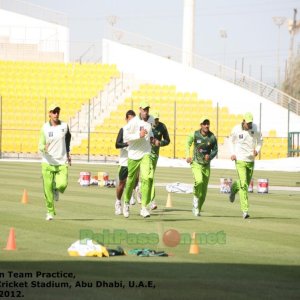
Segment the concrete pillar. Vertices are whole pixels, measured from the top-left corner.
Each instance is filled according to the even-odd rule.
[[[195,0],[183,0],[184,1],[183,14],[183,28],[182,57],[182,63],[187,66],[193,66],[194,41],[194,34],[195,28],[194,30],[195,24],[194,25],[195,13]]]

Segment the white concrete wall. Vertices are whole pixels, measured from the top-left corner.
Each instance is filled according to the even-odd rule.
[[[64,53],[64,58],[65,62],[69,62],[70,57],[69,48],[69,37],[70,35],[68,27],[63,26],[27,16],[1,9],[0,10],[0,38],[8,38],[8,41],[12,43],[20,43],[37,44],[38,50],[50,52],[60,52]]]
[[[181,64],[159,56],[145,52],[141,50],[114,42],[109,40],[103,40],[103,63],[116,64],[119,70],[126,73],[134,74],[136,79],[146,81],[150,83],[168,85],[172,84],[176,85],[178,92],[197,92],[200,99],[211,99],[215,105],[219,102],[219,106],[227,106],[230,113],[238,114],[242,114],[248,111],[253,112],[255,118],[254,122],[259,124],[259,119],[260,103],[262,106],[262,118],[261,127],[263,132],[268,133],[269,130],[276,129],[278,136],[286,137],[288,129],[288,113],[286,109],[266,99],[228,82],[207,74],[196,69],[186,67]],[[290,114],[290,131],[300,131],[300,117],[293,113]]]

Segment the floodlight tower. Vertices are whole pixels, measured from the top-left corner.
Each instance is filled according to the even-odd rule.
[[[289,48],[288,65],[288,74],[291,70],[291,67],[294,56],[294,38],[296,34],[300,31],[300,21],[297,22],[296,16],[297,14],[297,9],[294,9],[294,15],[293,20],[289,20],[288,23],[288,28],[290,35],[290,44]]]
[[[115,35],[114,30],[114,26],[117,22],[118,21],[118,17],[114,15],[109,15],[111,16],[107,16],[106,19],[109,24],[110,24],[111,36],[113,40]]]
[[[280,86],[280,27],[285,23],[286,19],[285,17],[275,16],[273,17],[273,21],[278,27],[278,39],[277,56],[277,88],[281,87]]]
[[[226,61],[226,47],[227,31],[224,29],[220,29],[220,31],[219,31],[221,39],[224,39],[224,63],[223,63],[225,67]]]
[[[182,53],[182,63],[187,66],[193,66],[194,43],[195,21],[194,23],[195,15],[195,0],[184,0],[183,15],[183,32]]]

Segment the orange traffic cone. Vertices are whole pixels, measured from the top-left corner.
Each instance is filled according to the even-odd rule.
[[[4,250],[16,250],[16,248],[15,233],[14,228],[10,228],[9,236],[7,241],[7,245],[5,249],[4,247]]]
[[[199,246],[196,241],[196,233],[194,232],[192,236],[192,237],[189,253],[192,254],[199,254],[200,250]]]
[[[27,204],[28,202],[28,194],[26,189],[25,188],[23,192],[22,201],[21,199],[22,204]]]
[[[166,208],[171,208],[172,207],[171,194],[172,193],[168,193],[166,205]]]

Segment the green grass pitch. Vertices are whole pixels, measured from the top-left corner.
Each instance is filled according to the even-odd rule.
[[[45,221],[45,207],[43,198],[40,163],[5,162],[1,161],[0,169],[0,299],[18,298],[23,299],[300,299],[299,281],[300,275],[300,192],[289,189],[281,191],[272,190],[272,186],[299,187],[300,173],[255,171],[254,178],[269,178],[270,192],[266,194],[250,193],[250,219],[242,220],[238,197],[233,204],[228,201],[228,194],[221,194],[217,188],[209,188],[202,216],[198,219],[191,214],[191,194],[171,194],[172,208],[166,208],[167,194],[165,187],[160,186],[156,188],[158,209],[152,213],[151,218],[145,219],[139,216],[139,205],[132,206],[129,219],[114,215],[115,189],[95,186],[81,187],[78,182],[80,171],[90,171],[94,176],[100,171],[108,172],[111,178],[115,178],[117,173],[117,165],[86,164],[74,164],[70,169],[68,189],[56,205],[57,215],[54,221],[49,222]],[[154,244],[139,244],[125,239],[120,245],[127,251],[134,248],[149,248],[166,251],[170,257],[139,257],[131,255],[103,258],[91,257],[70,257],[67,251],[68,247],[79,238],[80,230],[90,230],[96,234],[104,231],[124,230],[129,234],[157,234],[160,240]],[[199,254],[189,254],[190,246],[187,242],[179,244],[175,247],[167,247],[162,240],[163,234],[171,228],[183,235],[190,235],[194,232],[198,234],[215,236],[219,232],[223,232],[227,238],[225,243],[201,241]],[[166,168],[158,167],[155,182],[160,184],[176,182],[193,183],[191,170],[182,168]],[[234,170],[212,170],[210,184],[219,185],[220,177],[236,178]],[[17,251],[4,251],[11,227],[15,228]],[[72,273],[72,278],[39,277],[35,272],[54,273]],[[28,204],[22,204],[21,200],[24,188],[28,193]],[[51,285],[43,288],[31,285],[34,281]],[[12,287],[6,286],[13,283],[17,285],[22,282],[31,286],[24,287],[16,286]],[[67,281],[67,286],[53,286]],[[112,249],[118,245],[106,245]],[[28,278],[22,278],[27,274]]]

